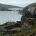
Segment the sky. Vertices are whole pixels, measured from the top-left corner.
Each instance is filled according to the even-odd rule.
[[[36,0],[0,0],[0,3],[12,5],[20,6],[23,7],[35,2],[36,2]]]
[[[0,11],[0,25],[8,21],[20,21],[21,19],[21,14],[20,16],[17,12],[13,13],[15,12],[4,12]],[[0,3],[5,4],[13,5],[17,6],[24,7],[32,3],[36,2],[36,0],[0,0]]]

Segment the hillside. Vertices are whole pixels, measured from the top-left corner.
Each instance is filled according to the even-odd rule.
[[[23,8],[21,7],[12,5],[0,4],[0,11],[12,11],[7,8]]]
[[[21,7],[12,5],[0,4],[0,7],[4,7],[11,8],[23,8]]]
[[[36,7],[36,3],[31,3],[33,4],[30,4],[24,7],[22,12],[21,10],[19,13],[23,15],[26,11],[26,13],[29,12],[33,13],[33,12]]]

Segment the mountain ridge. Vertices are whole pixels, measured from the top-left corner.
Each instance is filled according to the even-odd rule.
[[[13,5],[3,4],[0,3],[0,6],[4,7],[15,8],[23,8],[18,6]]]

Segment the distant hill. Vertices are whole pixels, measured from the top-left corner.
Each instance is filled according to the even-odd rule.
[[[22,7],[12,5],[0,4],[0,7],[4,7],[11,8],[20,8]]]
[[[22,8],[22,7],[10,5],[2,4],[0,4],[0,11],[12,11],[7,8]]]

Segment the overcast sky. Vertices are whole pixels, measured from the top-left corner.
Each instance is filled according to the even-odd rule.
[[[23,7],[28,5],[28,4],[36,2],[36,0],[0,0],[0,3],[7,4],[19,6]]]

